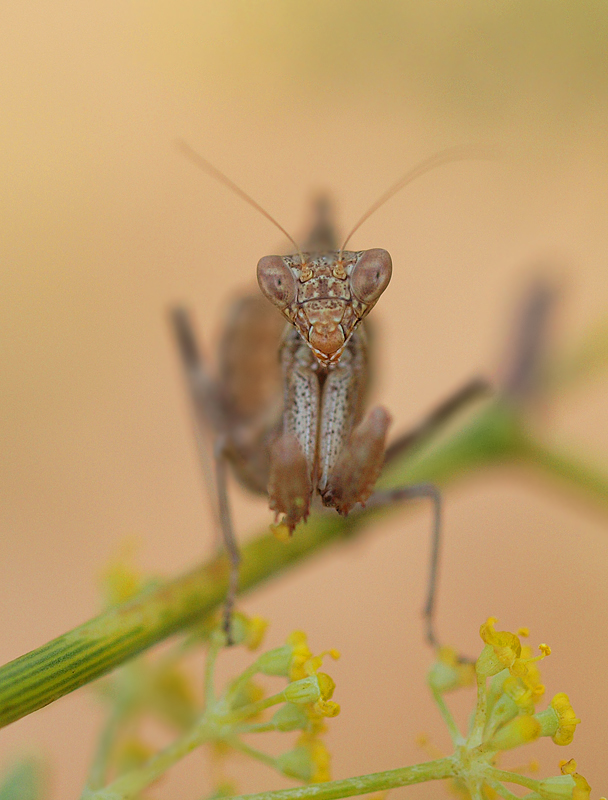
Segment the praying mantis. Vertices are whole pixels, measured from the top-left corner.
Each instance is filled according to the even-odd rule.
[[[198,442],[212,438],[218,520],[230,565],[229,585],[224,608],[224,628],[230,642],[232,613],[237,593],[240,555],[231,517],[227,485],[228,467],[245,488],[267,497],[276,522],[271,527],[279,538],[288,539],[309,515],[313,502],[346,515],[364,506],[379,506],[411,498],[428,498],[434,507],[430,574],[424,611],[427,641],[435,647],[434,612],[441,534],[441,495],[435,486],[427,483],[374,492],[374,488],[383,467],[407,449],[427,438],[457,411],[489,390],[488,382],[478,377],[469,381],[429,413],[418,426],[386,448],[386,436],[391,419],[387,410],[379,405],[364,416],[364,404],[369,381],[370,356],[364,321],[390,283],[393,262],[386,249],[346,250],[348,242],[364,221],[391,197],[416,178],[441,165],[465,159],[491,157],[477,147],[456,147],[437,153],[410,170],[369,208],[339,247],[326,202],[318,203],[317,220],[302,247],[253,199],[184,142],[177,143],[180,150],[193,163],[233,191],[273,223],[294,244],[294,254],[265,256],[258,261],[257,278],[261,293],[245,295],[235,303],[229,314],[219,348],[215,375],[201,354],[189,312],[181,306],[171,310],[171,323],[192,405]]]

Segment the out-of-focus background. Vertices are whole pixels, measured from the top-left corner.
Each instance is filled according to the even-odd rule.
[[[335,200],[340,224],[346,229],[407,167],[443,147],[476,141],[504,151],[503,161],[456,163],[427,175],[385,206],[354,236],[353,248],[386,247],[393,256],[395,277],[375,311],[378,345],[376,400],[390,408],[397,433],[474,372],[498,373],[518,300],[537,273],[556,281],[563,297],[554,347],[573,348],[594,321],[608,316],[608,8],[596,2],[371,2],[271,0],[249,3],[200,0],[91,4],[5,3],[0,14],[0,604],[0,661],[10,660],[86,620],[100,609],[99,575],[126,539],[140,541],[139,562],[146,572],[173,576],[212,552],[211,517],[201,485],[183,387],[166,322],[166,308],[177,300],[191,305],[210,353],[231,295],[252,282],[258,257],[285,248],[279,233],[260,216],[177,154],[173,142],[182,136],[251,194],[296,237],[303,231],[312,192],[328,189]],[[547,640],[555,652],[542,666],[548,694],[566,690],[582,722],[570,748],[535,747],[544,774],[556,774],[558,758],[574,757],[598,796],[608,785],[605,738],[608,693],[604,667],[608,654],[608,530],[606,514],[531,472],[495,470],[446,492],[444,565],[439,598],[439,632],[467,653],[478,651],[477,627],[491,613],[507,628],[529,625],[532,645]],[[336,646],[344,656],[332,669],[343,710],[330,732],[335,778],[392,768],[423,759],[414,735],[426,730],[440,749],[448,749],[447,735],[422,684],[431,655],[423,642],[420,617],[428,553],[429,514],[422,504],[416,513],[392,518],[359,543],[327,553],[247,597],[242,607],[272,619],[268,642],[276,645],[293,629],[306,628],[314,651]],[[103,713],[86,688],[0,732],[0,769],[22,753],[40,753],[48,765],[52,798],[76,797],[82,787]],[[602,374],[544,405],[535,422],[543,436],[608,471],[607,380]],[[197,755],[175,770],[153,796],[201,798],[208,789],[205,760]],[[245,535],[271,519],[266,506],[234,488],[236,528]],[[275,775],[234,765],[242,792],[282,785]],[[400,794],[424,798],[443,789],[417,787]]]

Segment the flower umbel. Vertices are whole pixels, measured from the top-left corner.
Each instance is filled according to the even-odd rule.
[[[480,635],[485,645],[474,667],[477,681],[477,702],[472,727],[466,737],[461,734],[443,698],[443,694],[461,684],[456,664],[447,664],[440,651],[439,661],[430,671],[429,682],[456,746],[454,756],[454,774],[460,788],[473,798],[496,796],[514,797],[503,784],[508,783],[520,784],[533,791],[526,797],[532,800],[587,800],[590,788],[584,778],[575,772],[575,767],[562,766],[562,775],[542,781],[535,780],[516,772],[508,772],[497,768],[496,761],[500,752],[513,749],[545,736],[550,737],[558,745],[570,744],[579,721],[564,693],[555,695],[548,708],[537,713],[535,707],[544,692],[537,663],[551,653],[550,648],[544,644],[539,645],[540,655],[533,658],[528,647],[522,647],[518,634],[495,630],[496,618],[491,618],[481,626]],[[492,678],[488,687],[487,678]]]
[[[261,761],[285,775],[308,782],[329,781],[329,754],[321,738],[326,729],[324,718],[338,715],[340,706],[331,699],[336,685],[330,676],[318,670],[326,654],[336,658],[340,655],[333,649],[315,657],[308,647],[306,636],[301,631],[291,635],[286,645],[262,654],[221,692],[217,693],[215,687],[215,664],[226,643],[226,635],[218,627],[207,635],[209,649],[205,670],[204,703],[201,708],[195,692],[187,691],[172,657],[151,666],[147,658],[134,662],[122,685],[114,687],[120,711],[118,723],[130,731],[129,748],[114,748],[115,752],[129,755],[109,763],[110,753],[103,753],[103,759],[83,796],[90,800],[120,799],[136,796],[169,767],[201,744],[211,744],[216,756],[235,750]],[[133,712],[172,706],[177,697],[181,716],[168,720],[179,728],[180,736],[160,754],[148,749],[138,738],[136,751],[133,746]],[[252,747],[243,737],[268,731],[300,732],[294,747],[278,757]],[[258,618],[235,613],[232,632],[234,641],[250,649],[260,643],[266,624]],[[268,697],[255,680],[258,675],[275,675],[287,680],[287,685]],[[104,777],[109,770],[119,776],[103,787]],[[266,710],[275,707],[271,718],[265,717]],[[115,719],[113,734],[119,734]],[[165,693],[170,702],[162,703]]]

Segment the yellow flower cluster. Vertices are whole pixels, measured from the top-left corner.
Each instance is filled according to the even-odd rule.
[[[241,733],[270,730],[286,731],[300,731],[295,747],[276,758],[273,764],[284,774],[306,781],[330,781],[330,756],[321,737],[326,730],[325,718],[336,716],[341,708],[331,699],[335,688],[335,683],[329,675],[319,671],[325,657],[340,658],[337,650],[328,650],[316,656],[311,652],[304,632],[296,631],[288,637],[286,644],[261,654],[231,685],[228,690],[214,705],[222,712],[214,718],[218,736],[224,737],[233,747]],[[264,626],[259,620],[237,613],[233,620],[233,640],[240,644],[258,643]],[[252,679],[256,674],[284,677],[289,682],[281,692],[266,698],[251,694]],[[268,722],[257,722],[260,713],[271,706],[279,706]],[[247,746],[247,752],[269,763],[271,758]]]
[[[589,800],[589,787],[584,778],[576,773],[574,762],[567,762],[570,766],[562,766],[562,775],[537,782],[520,774],[497,769],[496,762],[499,754],[543,737],[550,737],[556,745],[570,745],[579,721],[565,693],[556,694],[546,709],[536,712],[536,705],[545,693],[537,663],[552,652],[546,644],[539,645],[540,655],[533,657],[530,648],[522,646],[518,634],[495,630],[496,618],[490,618],[479,628],[484,647],[475,664],[459,660],[453,651],[442,649],[438,661],[429,672],[429,684],[452,735],[456,748],[454,756],[458,789],[470,797],[497,795],[511,796],[502,783],[515,783],[533,789],[527,800]],[[477,682],[477,703],[471,727],[466,737],[460,733],[443,698],[444,693]],[[528,631],[519,631],[524,636]]]

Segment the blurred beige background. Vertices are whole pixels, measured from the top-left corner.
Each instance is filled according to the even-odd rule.
[[[355,236],[353,247],[387,247],[394,259],[394,281],[376,309],[379,345],[376,398],[390,409],[399,432],[474,371],[497,372],[515,302],[539,266],[563,286],[560,343],[573,346],[593,321],[608,315],[608,10],[598,3],[418,2],[215,2],[49,3],[5,4],[0,12],[0,590],[0,660],[10,660],[89,618],[100,609],[99,574],[126,538],[140,541],[139,563],[148,572],[174,576],[211,551],[210,516],[198,471],[182,385],[165,320],[167,304],[183,300],[195,310],[205,342],[213,342],[229,297],[253,279],[257,259],[284,246],[266,220],[178,156],[171,142],[181,136],[255,197],[296,237],[303,229],[311,191],[330,189],[345,229],[410,165],[443,147],[472,141],[496,145],[510,155],[504,163],[463,163],[447,166],[421,179],[383,208]],[[596,796],[608,789],[606,758],[608,556],[606,515],[531,474],[497,470],[446,492],[444,563],[437,620],[442,636],[474,654],[479,623],[494,613],[505,628],[531,627],[531,642],[548,641],[555,653],[542,667],[549,695],[566,690],[583,723],[569,749],[540,743],[522,758],[538,755],[544,774],[556,774],[558,758],[576,757]],[[424,730],[445,750],[448,736],[422,686],[430,655],[422,640],[420,616],[427,562],[429,513],[422,507],[382,525],[375,536],[318,558],[245,599],[242,607],[271,618],[271,646],[296,627],[308,630],[314,651],[336,646],[344,656],[332,669],[343,712],[330,726],[335,778],[391,768],[424,759],[413,738]],[[86,688],[0,732],[0,769],[21,753],[40,752],[47,761],[54,798],[78,797],[103,715]],[[608,470],[605,376],[568,393],[542,412],[543,435]],[[153,792],[154,797],[200,798],[207,790],[204,761],[196,755]],[[265,505],[233,490],[238,530],[245,534],[271,519]],[[235,765],[243,792],[282,785],[276,776]],[[443,788],[426,786],[398,792],[403,797],[442,796]]]

